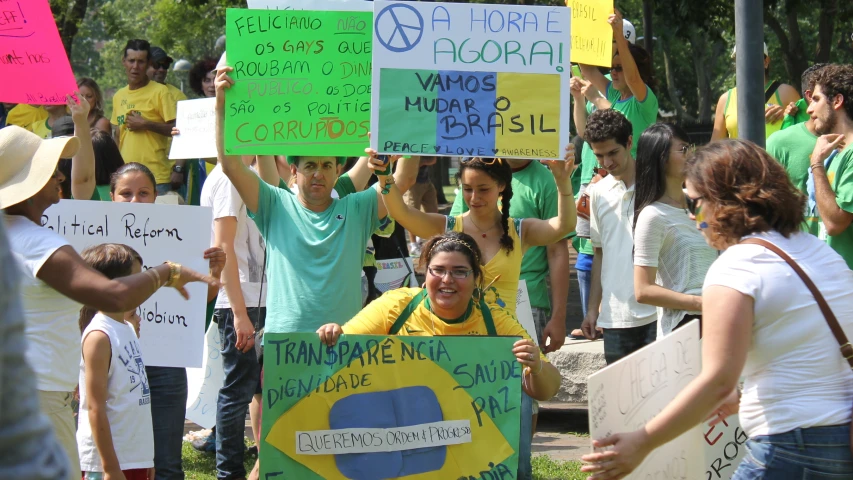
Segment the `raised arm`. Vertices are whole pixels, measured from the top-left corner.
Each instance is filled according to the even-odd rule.
[[[570,90],[573,101],[573,119],[576,131],[579,136],[583,137],[585,130],[587,121],[586,98],[582,92],[582,88],[589,83],[578,77],[572,77],[570,83]]]
[[[383,217],[382,212],[386,212],[414,235],[424,238],[428,238],[444,232],[446,225],[446,216],[438,214],[430,214],[409,207],[404,201],[401,193],[395,184],[394,177],[390,175],[380,175],[388,166],[378,159],[377,151],[367,148],[366,152],[370,158],[369,166],[376,173],[379,180],[375,186],[379,200],[380,219]],[[384,189],[387,193],[383,194]]]
[[[56,250],[36,273],[38,278],[63,295],[79,303],[107,312],[119,312],[135,309],[145,301],[170,279],[170,267],[165,263],[152,268],[156,274],[147,271],[124,277],[110,279],[88,266],[72,247],[66,245]],[[184,285],[191,282],[201,281],[209,284],[218,285],[218,281],[209,276],[200,274],[186,267],[180,267],[180,276],[174,286],[186,299],[187,295]]]
[[[281,180],[277,166],[275,157],[271,155],[259,155],[256,157],[258,174],[264,182],[275,187],[279,187],[279,181]]]
[[[623,35],[623,18],[621,13],[618,9],[614,9],[614,14],[610,15],[608,20],[613,30],[617,51],[622,62],[623,74],[626,82],[633,95],[638,101],[643,102],[646,98],[648,94],[648,88],[642,78],[632,54],[631,54],[628,42]]]
[[[609,81],[601,72],[598,67],[589,65],[579,64],[584,79],[590,82],[597,89],[601,92],[606,92]]]
[[[224,144],[224,121],[225,91],[233,86],[234,82],[227,73],[234,69],[226,66],[218,70],[215,81],[216,95],[216,132],[217,160],[221,165],[226,176],[231,180],[249,211],[258,212],[260,186],[258,176],[247,167],[239,156],[226,155]]]
[[[398,189],[401,194],[405,194],[416,182],[419,167],[421,163],[420,159],[415,157],[408,158],[401,158],[397,161],[397,165],[394,174],[394,179]],[[433,159],[431,164],[435,164],[435,159]]]
[[[728,134],[725,123],[725,109],[727,105],[729,92],[724,92],[719,99],[716,108],[713,129],[711,139],[711,141],[720,140],[728,138]]]
[[[66,96],[67,105],[70,110],[74,126],[75,136],[79,139],[80,147],[77,153],[72,159],[71,176],[71,193],[74,198],[80,200],[89,200],[92,196],[96,186],[95,169],[95,159],[88,117],[90,106],[78,91],[76,93],[77,101],[70,95]]]
[[[570,177],[575,167],[574,160],[574,145],[568,145],[565,160],[561,161],[552,160],[544,162],[549,166],[557,184],[558,194],[558,216],[545,220],[530,218],[525,218],[522,224],[522,235],[523,243],[527,245],[547,245],[552,244],[564,238],[575,229],[577,217],[575,201]]]

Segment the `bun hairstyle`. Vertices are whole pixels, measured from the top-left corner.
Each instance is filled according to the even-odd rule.
[[[419,261],[419,265],[429,266],[432,258],[435,254],[445,252],[456,252],[464,254],[469,262],[478,288],[482,288],[483,279],[483,275],[481,263],[482,254],[474,239],[470,235],[459,232],[448,232],[431,237],[424,245]]]
[[[132,248],[123,244],[102,244],[86,248],[81,254],[82,259],[91,267],[110,279],[128,276],[131,274],[134,261],[142,265],[142,259],[140,254]],[[85,306],[80,310],[79,319],[79,325],[81,334],[92,320],[98,310]]]
[[[480,157],[466,157],[460,163],[460,168],[457,175],[457,183],[461,183],[461,179],[465,170],[472,169],[482,171],[498,183],[503,189],[501,196],[501,224],[503,232],[499,242],[502,249],[506,250],[507,254],[513,250],[514,246],[513,240],[509,233],[509,220],[510,202],[513,195],[512,186],[512,170],[508,163],[500,158],[496,158],[484,159]]]

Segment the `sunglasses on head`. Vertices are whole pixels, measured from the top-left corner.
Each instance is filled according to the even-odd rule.
[[[504,159],[497,157],[490,158],[474,157],[466,157],[461,160],[461,162],[466,164],[476,159],[477,160],[482,163],[489,166],[494,165],[497,161],[497,163],[502,164]]]
[[[686,207],[688,211],[691,215],[696,215],[699,208],[699,203],[704,197],[691,198],[687,193],[686,189],[683,191],[685,199]]]

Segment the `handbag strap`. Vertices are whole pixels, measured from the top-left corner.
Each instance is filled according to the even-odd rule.
[[[815,299],[824,317],[840,347],[841,354],[847,361],[849,365],[853,368],[853,349],[837,319],[823,296],[810,278],[795,261],[790,256],[777,246],[772,243],[762,239],[756,238],[749,238],[740,242],[740,244],[754,244],[762,246],[773,252],[785,261],[798,275],[808,288]]]

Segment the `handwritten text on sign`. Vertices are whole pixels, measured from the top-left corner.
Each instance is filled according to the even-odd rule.
[[[593,438],[601,439],[615,433],[633,431],[641,428],[664,408],[701,371],[698,322],[695,321],[671,334],[590,376],[588,384],[590,433]],[[697,427],[652,452],[638,468],[627,479],[663,478],[691,480],[701,478],[704,469],[701,463],[694,460],[702,457],[701,433]]]
[[[356,156],[363,153],[370,125],[371,69],[371,15],[367,12],[228,9],[227,14],[228,64],[234,68],[232,74],[235,84],[227,93],[225,128],[226,132],[225,147],[228,154],[278,154],[285,150],[291,155]]]
[[[169,154],[169,159],[215,158],[217,155],[215,139],[215,98],[200,99],[179,101],[177,105],[176,126],[179,130],[180,134],[172,138],[171,148]]]
[[[608,21],[609,15],[613,13],[613,0],[567,0],[566,5],[572,8],[572,30],[572,61],[576,63],[609,67],[612,65],[613,30]]]
[[[521,370],[511,352],[515,337],[439,337],[342,335],[334,347],[323,346],[315,334],[265,334],[264,412],[263,421],[265,462],[261,464],[263,478],[285,472],[299,479],[362,478],[396,478],[422,474],[429,479],[466,478],[513,478],[517,468],[521,391]]]
[[[568,144],[570,111],[560,107],[568,104],[570,61],[570,8],[441,3],[376,1],[374,10],[373,101],[371,112],[371,146],[382,153],[559,159],[564,145]]]
[[[64,200],[45,211],[40,224],[63,236],[78,253],[91,246],[107,243],[125,244],[136,250],[143,259],[143,270],[169,260],[178,262],[200,272],[208,272],[208,263],[202,256],[210,241],[211,208],[200,207]],[[199,282],[186,285],[191,300],[185,301],[175,289],[161,288],[137,309],[142,321],[140,343],[148,366],[197,367],[202,366],[207,287]]]
[[[0,75],[3,79],[3,86],[0,90],[0,101],[12,103],[37,104],[66,104],[66,95],[76,91],[76,83],[66,53],[60,38],[48,0],[32,0],[22,1],[2,0],[0,4]]]

